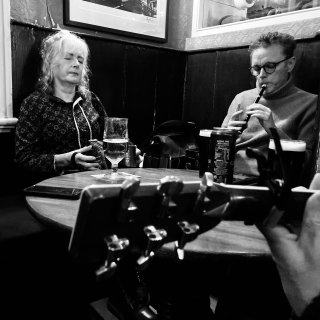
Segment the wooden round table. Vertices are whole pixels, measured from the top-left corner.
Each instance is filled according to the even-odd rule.
[[[186,255],[189,252],[193,254],[210,255],[218,255],[222,254],[229,255],[252,256],[270,256],[270,251],[265,239],[258,229],[254,226],[249,226],[240,221],[223,221],[214,228],[198,236],[194,241],[187,243],[185,249]],[[73,200],[52,198],[35,196],[26,196],[26,201],[29,208],[34,216],[43,223],[62,229],[66,229],[71,231],[75,224],[79,208],[80,200]],[[106,180],[95,176],[104,174],[106,172],[98,170],[96,171],[88,171],[62,175],[51,178],[38,183],[39,185],[81,188],[95,184],[107,184]],[[161,178],[170,175],[176,176],[183,181],[200,182],[198,171],[173,169],[135,168],[127,168],[120,171],[136,175],[141,177],[141,182],[159,182]],[[163,247],[169,249],[174,247],[172,242]]]

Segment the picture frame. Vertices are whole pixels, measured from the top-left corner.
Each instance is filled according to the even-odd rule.
[[[250,19],[239,19],[239,21],[231,22],[224,24],[219,24],[212,26],[206,26],[202,20],[204,11],[203,6],[204,1],[209,1],[218,5],[222,1],[208,0],[194,0],[193,5],[192,26],[191,37],[186,40],[186,50],[195,50],[213,48],[219,48],[236,47],[249,45],[252,40],[264,33],[277,31],[292,34],[296,39],[311,38],[319,34],[320,26],[320,1],[315,0],[318,6],[310,8],[278,14],[268,15]],[[231,0],[235,3],[248,3],[248,8],[253,2],[264,3],[269,1],[247,0]],[[230,14],[224,13],[224,17],[231,17],[232,13]],[[278,0],[279,3],[285,1],[283,0]],[[217,8],[215,8],[214,12],[218,12]]]
[[[79,0],[64,0],[64,23],[68,25],[100,31],[147,39],[156,41],[165,42],[167,39],[167,22],[168,0]]]

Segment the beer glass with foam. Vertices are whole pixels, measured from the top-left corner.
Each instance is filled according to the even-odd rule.
[[[105,121],[105,126],[103,143],[103,147],[105,156],[111,163],[111,167],[112,171],[111,174],[106,176],[107,177],[112,180],[116,180],[122,177],[118,172],[118,164],[125,156],[128,149],[128,118],[123,118],[107,117]]]
[[[301,181],[302,175],[306,152],[306,142],[301,140],[296,140],[282,139],[280,140],[283,153],[283,159],[284,165],[288,174],[289,184],[291,188],[301,185]],[[268,153],[268,162],[272,172],[274,178],[283,179],[279,158],[276,152],[275,144],[273,139],[270,139]]]

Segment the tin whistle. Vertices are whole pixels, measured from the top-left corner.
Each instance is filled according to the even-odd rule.
[[[261,88],[258,95],[255,100],[254,103],[258,103],[259,102],[261,97],[262,97],[263,93],[265,90],[267,86],[265,85],[267,84],[263,84],[261,87]],[[244,124],[239,132],[240,134],[247,128],[248,122],[251,116],[250,114],[248,115],[247,116],[245,120],[246,123]]]

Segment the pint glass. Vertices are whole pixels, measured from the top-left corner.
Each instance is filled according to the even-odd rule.
[[[288,173],[289,184],[291,188],[301,185],[301,181],[306,151],[306,145],[305,141],[297,140],[282,139],[280,140],[283,152],[283,160],[285,168]],[[268,162],[272,172],[273,178],[283,179],[279,158],[276,152],[275,147],[274,140],[270,138],[268,153]]]

